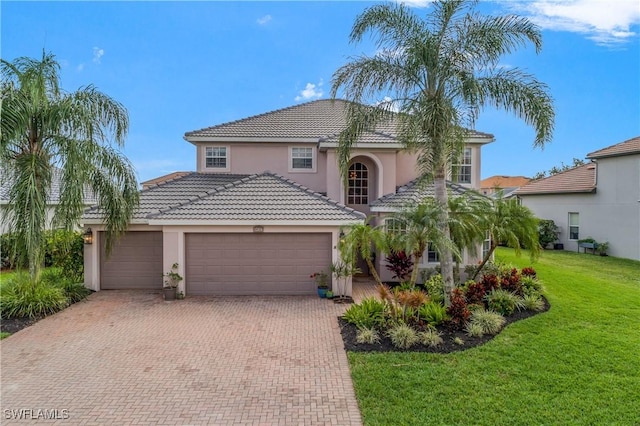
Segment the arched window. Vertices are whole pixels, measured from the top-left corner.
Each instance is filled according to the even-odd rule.
[[[349,167],[348,176],[348,181],[347,204],[368,204],[368,169],[363,163],[354,163]]]

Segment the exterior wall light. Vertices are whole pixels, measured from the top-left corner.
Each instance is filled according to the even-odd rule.
[[[83,234],[83,238],[84,244],[91,245],[93,242],[93,234],[91,228],[87,228],[87,229]]]

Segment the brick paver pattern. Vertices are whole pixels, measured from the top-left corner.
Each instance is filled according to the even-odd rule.
[[[361,421],[337,320],[346,307],[315,297],[191,297],[181,301],[165,302],[158,293],[127,291],[103,291],[91,295],[88,299],[0,341],[2,424],[26,424],[11,420],[7,410],[56,410],[69,416],[52,423],[66,424],[251,425],[360,425]]]

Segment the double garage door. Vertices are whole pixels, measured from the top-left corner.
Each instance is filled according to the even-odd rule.
[[[311,273],[323,270],[328,271],[331,264],[331,233],[298,233],[276,234],[266,233],[244,234],[192,233],[185,235],[186,262],[185,271],[188,295],[239,295],[262,294],[282,295],[313,294],[316,287],[309,277]],[[103,242],[101,253],[101,289],[160,289],[162,285],[162,232],[140,232],[127,232],[114,246],[111,256],[107,259]]]
[[[186,261],[187,295],[239,295],[262,294],[282,295],[313,294],[316,290],[315,285],[308,275],[321,270],[328,270],[331,264],[331,233],[313,234],[275,234],[186,234]]]

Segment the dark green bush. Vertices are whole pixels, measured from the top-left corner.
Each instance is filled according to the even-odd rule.
[[[515,294],[502,289],[495,289],[486,296],[487,305],[490,310],[497,312],[504,316],[509,316],[513,314],[516,309],[520,309],[524,306],[521,298]]]
[[[546,248],[549,244],[553,243],[557,240],[559,232],[559,228],[555,224],[553,220],[540,220],[538,228],[539,238],[539,242],[542,248]]]
[[[44,316],[57,312],[68,306],[69,302],[62,288],[51,285],[42,279],[35,283],[31,279],[27,273],[19,273],[0,287],[0,317],[5,318],[16,318],[27,317],[32,318]]]
[[[70,304],[75,303],[83,299],[89,295],[91,291],[85,287],[83,283],[79,282],[68,277],[62,268],[49,268],[42,271],[41,276],[41,281],[49,285],[62,289]]]
[[[424,319],[427,323],[433,326],[437,326],[447,319],[446,308],[442,305],[438,303],[432,301],[423,305],[419,310],[419,314],[420,318]]]
[[[349,307],[343,316],[346,321],[357,326],[359,328],[373,328],[382,324],[384,320],[385,304],[382,302],[374,298],[364,298],[359,304],[355,304]]]

